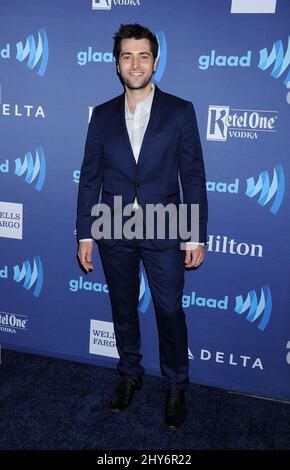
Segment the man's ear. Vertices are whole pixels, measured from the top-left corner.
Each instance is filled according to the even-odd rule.
[[[120,70],[119,65],[118,63],[116,67],[118,74],[120,74]]]
[[[158,60],[156,57],[153,67],[153,71],[155,72],[157,68],[158,64]]]

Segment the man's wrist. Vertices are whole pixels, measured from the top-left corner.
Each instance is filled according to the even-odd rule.
[[[186,242],[185,245],[185,247],[191,249],[195,249],[199,247],[197,246],[205,246],[205,243],[195,242]]]

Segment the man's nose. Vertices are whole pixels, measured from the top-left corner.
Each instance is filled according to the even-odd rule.
[[[134,69],[138,67],[139,62],[138,57],[133,57],[133,64],[132,64]]]

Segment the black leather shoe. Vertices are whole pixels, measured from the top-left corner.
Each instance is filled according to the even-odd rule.
[[[129,406],[132,401],[134,394],[136,390],[141,390],[142,382],[141,378],[129,377],[122,377],[119,382],[111,398],[109,406],[111,411],[115,412],[119,412],[125,410]]]
[[[187,415],[186,404],[185,399],[185,395],[183,390],[169,390],[167,392],[165,412],[165,423],[169,430],[177,430],[181,426],[185,419]]]

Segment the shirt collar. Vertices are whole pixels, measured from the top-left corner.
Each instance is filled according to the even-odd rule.
[[[141,108],[144,112],[144,114],[148,114],[150,113],[153,101],[155,89],[155,86],[153,82],[151,84],[151,91],[150,93],[144,100],[137,103],[136,108]],[[132,117],[133,115],[130,110],[127,100],[127,97],[125,93],[125,111],[126,117]]]

